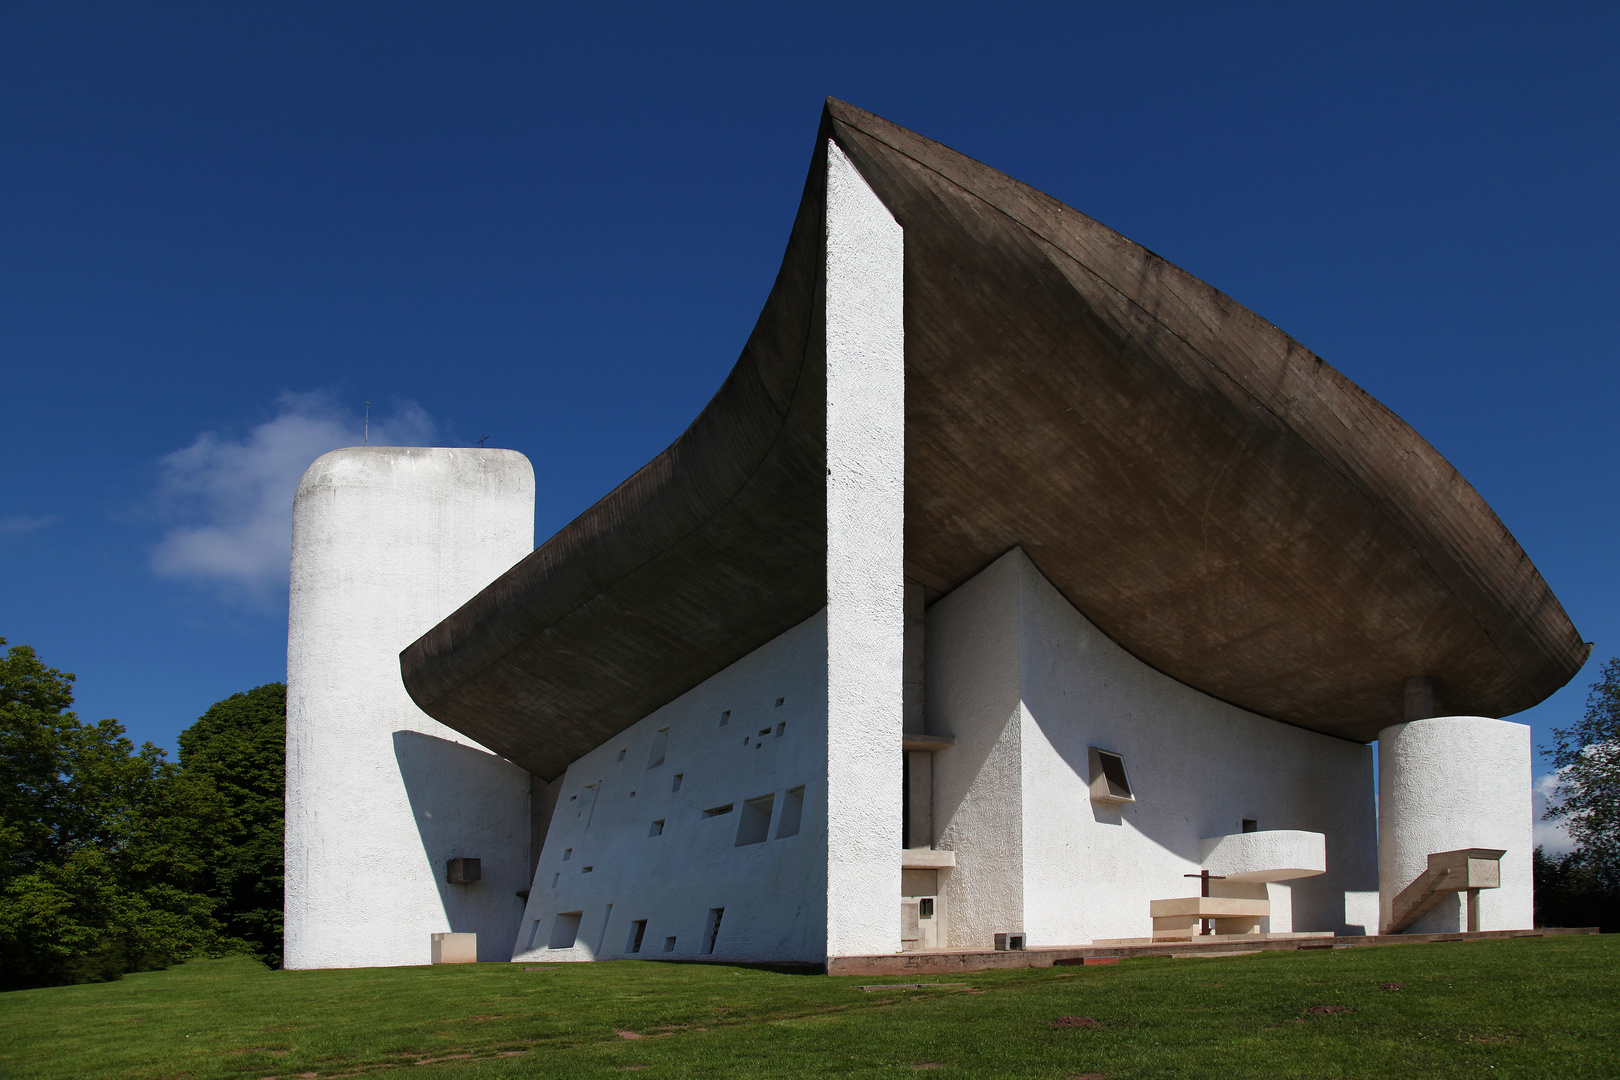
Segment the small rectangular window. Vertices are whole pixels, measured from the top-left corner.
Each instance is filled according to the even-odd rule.
[[[631,930],[625,949],[626,953],[635,954],[640,953],[645,933],[647,920],[634,920],[631,924]]]
[[[703,953],[712,954],[715,948],[725,908],[716,908],[709,910],[703,949]]]
[[[775,707],[782,707],[785,702],[785,697],[778,697],[775,701]]]
[[[667,936],[664,941],[663,953],[671,953],[675,951],[677,938],[674,936]]]
[[[585,866],[581,868],[581,874],[587,874],[593,872],[594,868],[593,866]]]
[[[681,790],[683,779],[683,774],[675,774],[673,777],[671,792],[678,792]]]
[[[702,813],[702,818],[710,818],[730,813],[733,809],[733,804],[727,804],[704,810]]]
[[[543,924],[541,920],[533,920],[530,933],[528,939],[526,950],[531,951],[538,947]]]
[[[557,885],[560,879],[560,873],[554,873],[552,888],[556,888]]]
[[[719,726],[727,726],[731,715],[731,710],[723,710],[720,715]]]
[[[782,737],[785,732],[785,721],[784,721],[777,724],[775,731],[775,737]]]
[[[1116,803],[1126,803],[1135,801],[1121,755],[1091,746],[1088,750],[1091,771],[1090,786],[1090,796],[1093,801]]]
[[[613,908],[613,904],[607,904],[605,908],[603,923],[599,932],[598,939],[595,950],[596,954],[601,955],[604,949],[607,933],[611,920],[611,915]]]
[[[625,760],[627,753],[627,748],[621,748],[618,754],[617,761],[621,762]]]
[[[924,897],[919,899],[918,904],[918,917],[921,919],[929,919],[933,918],[934,912],[934,898],[930,897]]]
[[[788,790],[784,794],[784,804],[778,822],[776,837],[780,839],[796,835],[800,831],[800,827],[805,789],[802,785]]]
[[[662,834],[665,822],[664,819],[653,820],[650,826],[648,836],[657,836]]]
[[[1258,831],[1258,824],[1256,819],[1241,819],[1241,831],[1244,833],[1252,833]]]
[[[582,912],[577,911],[569,913],[559,913],[554,921],[548,944],[549,949],[563,949],[572,948],[576,941],[581,919]]]
[[[739,820],[738,830],[734,846],[745,846],[762,843],[768,839],[771,819],[775,797],[773,793],[745,801]]]
[[[654,734],[649,756],[648,770],[657,767],[664,763],[666,757],[670,727],[658,729]]]
[[[565,848],[561,861],[569,861],[571,858],[572,848]]]

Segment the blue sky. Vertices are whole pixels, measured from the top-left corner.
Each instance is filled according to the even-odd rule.
[[[1596,651],[1574,684],[1527,714],[1539,740],[1578,715],[1598,661],[1620,651],[1614,484],[1620,380],[1615,361],[1620,9],[1613,4],[1086,4],[548,5],[536,3],[7,3],[0,6],[0,386],[0,634],[77,674],[80,711],[163,745],[215,699],[284,676],[287,501],[304,464],[324,450],[356,441],[368,399],[377,440],[511,446],[532,458],[539,483],[538,536],[551,533],[670,442],[729,370],[770,286],[804,178],[823,96],[839,96],[992,164],[1120,230],[1269,318],[1388,403],[1462,470],[1516,534]]]

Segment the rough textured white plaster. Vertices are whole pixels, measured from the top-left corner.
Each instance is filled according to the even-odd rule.
[[[1273,929],[1371,931],[1376,927],[1344,923],[1349,894],[1376,888],[1371,748],[1275,722],[1210,698],[1153,670],[1120,649],[1070,605],[1016,549],[928,610],[928,709],[930,729],[956,736],[957,746],[936,756],[936,824],[944,846],[958,849],[957,867],[941,885],[952,947],[989,947],[994,932],[1022,929],[1032,947],[1150,934],[1149,900],[1198,894],[1198,881],[1181,876],[1202,870],[1203,838],[1236,832],[1247,817],[1265,829],[1324,833],[1327,873],[1285,886],[1233,883],[1234,891],[1260,890],[1289,907],[1270,922]],[[1137,802],[1108,806],[1090,801],[1088,749],[1091,745],[1123,754]]]
[[[900,938],[900,871],[903,704],[904,579],[903,574],[904,425],[903,238],[902,229],[836,144],[829,141],[826,210],[825,321],[827,404],[827,677],[828,713],[826,754],[828,842],[826,954],[859,955],[896,951]]]
[[[625,957],[634,920],[647,920],[639,959],[710,957],[717,960],[819,962],[825,958],[827,835],[825,794],[826,618],[825,611],[781,635],[582,757],[553,785],[559,796],[512,957],[517,960],[584,960]],[[745,801],[774,795],[767,841],[738,847],[736,841]],[[581,913],[577,942],[567,949],[547,947],[557,915]],[[797,835],[779,837],[788,815],[788,793],[801,786],[804,796]],[[725,909],[714,952],[703,953],[706,919],[712,908]],[[666,728],[662,764],[649,768],[652,746]],[[730,804],[731,813],[705,818],[703,811]],[[670,936],[677,938],[674,952],[662,951]],[[662,820],[662,831],[650,836],[652,822]],[[898,864],[897,842],[890,844],[889,855]]]
[[[1483,717],[1452,716],[1419,720],[1384,728],[1379,737],[1379,821],[1380,923],[1387,924],[1392,899],[1426,869],[1428,854],[1470,847],[1506,849],[1500,863],[1501,887],[1480,891],[1480,928],[1484,930],[1526,929],[1533,925],[1531,769],[1530,727]],[[1466,909],[1454,894],[1407,928],[1410,933],[1466,930]]]
[[[528,460],[510,450],[368,447],[333,451],[309,466],[295,498],[289,616],[285,958],[288,969],[429,964],[434,932],[476,932],[482,959],[505,959],[522,904],[514,894],[528,885],[529,774],[417,710],[402,685],[397,654],[533,548],[534,480]],[[464,886],[445,883],[445,861],[456,856],[481,858],[482,881]]]
[[[1233,882],[1278,882],[1326,873],[1326,838],[1322,833],[1297,830],[1265,830],[1204,838],[1202,842],[1202,867]]]

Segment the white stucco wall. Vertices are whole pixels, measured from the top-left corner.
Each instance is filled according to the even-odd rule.
[[[1368,918],[1362,899],[1377,889],[1372,749],[1263,718],[1209,697],[1154,671],[1115,645],[1066,601],[1020,550],[1014,550],[928,610],[927,705],[930,731],[956,736],[958,745],[935,755],[936,815],[941,847],[957,850],[957,869],[942,874],[942,899],[952,947],[986,947],[997,931],[1023,930],[1031,946],[1076,944],[1095,939],[1150,934],[1149,900],[1197,894],[1198,882],[1181,876],[1201,870],[1205,838],[1241,832],[1243,818],[1256,820],[1260,828],[1324,833],[1328,873],[1280,884],[1227,886],[1233,895],[1267,889],[1277,910],[1270,929],[1372,932],[1377,928],[1347,921],[1346,906]],[[1120,806],[1090,800],[1088,749],[1091,745],[1122,754],[1137,801]]]
[[[1428,854],[1472,847],[1503,849],[1500,887],[1481,891],[1479,901],[1481,930],[1524,929],[1533,926],[1533,825],[1530,727],[1485,717],[1452,716],[1412,721],[1382,729],[1379,740],[1379,854],[1381,923],[1387,924],[1392,899],[1426,869]],[[1454,893],[1408,928],[1408,932],[1450,932],[1466,929],[1466,909]]]
[[[901,228],[835,143],[829,141],[826,216],[827,529],[827,731],[826,754],[828,837],[826,954],[831,955],[887,953],[898,949],[900,873],[904,651],[903,503],[904,459],[903,234]]]
[[[825,958],[827,843],[826,781],[827,623],[825,611],[783,634],[582,757],[555,783],[558,799],[516,944],[514,959],[581,960],[624,957],[634,920],[647,920],[639,959],[707,959],[817,963]],[[736,846],[746,800],[773,795],[768,840]],[[570,948],[548,948],[558,913],[580,913],[579,935]],[[798,834],[779,838],[789,791],[802,786],[804,795]],[[706,921],[712,908],[725,909],[713,953],[704,953]],[[662,763],[653,765],[660,730],[665,729]],[[703,811],[729,804],[732,812],[705,818]],[[667,937],[677,938],[672,952],[663,951]],[[664,823],[660,834],[648,835],[658,819]],[[897,866],[897,844],[888,849]]]
[[[285,962],[288,969],[427,964],[434,932],[477,932],[481,959],[506,959],[522,907],[515,893],[528,887],[529,774],[417,710],[401,684],[398,652],[533,549],[534,478],[527,458],[510,450],[367,447],[333,451],[311,464],[298,489],[294,510],[288,652]],[[484,880],[467,886],[446,884],[445,862],[454,857],[479,857]]]

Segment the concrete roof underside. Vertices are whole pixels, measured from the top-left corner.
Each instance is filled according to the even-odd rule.
[[[836,141],[905,230],[906,574],[936,595],[948,592],[1018,545],[1077,609],[1134,656],[1183,683],[1254,712],[1335,736],[1366,742],[1403,716],[1404,680],[1428,675],[1447,713],[1504,716],[1537,704],[1577,673],[1590,650],[1513,536],[1460,474],[1390,410],[1274,326],[1191,275],[1054,199],[939,144],[843,103],[829,100],[808,181],[777,280],[738,362],[714,398],[674,444],[401,654],[405,686],[424,711],[544,778],[820,609],[826,603],[825,376],[819,328],[826,140]]]

